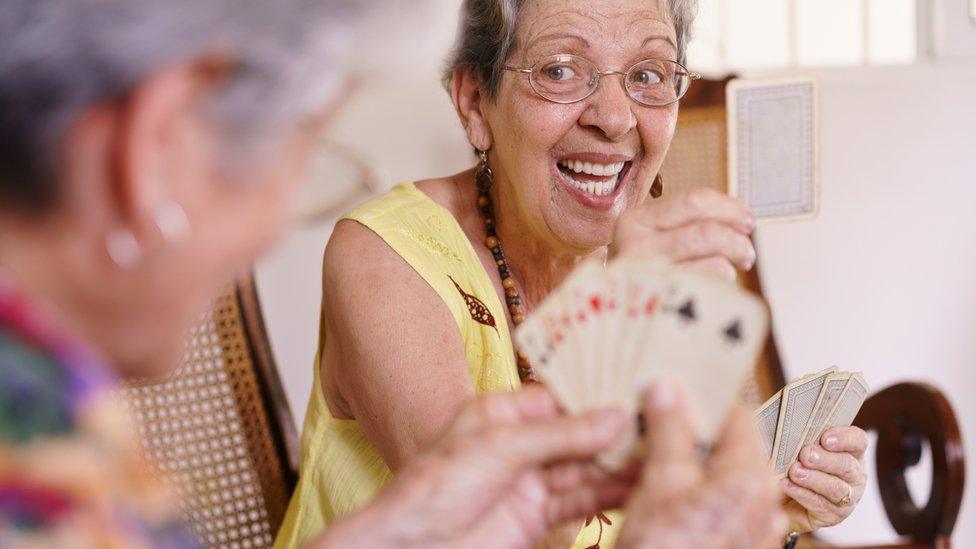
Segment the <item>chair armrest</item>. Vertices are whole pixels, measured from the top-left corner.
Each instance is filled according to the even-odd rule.
[[[909,382],[891,386],[869,397],[854,422],[858,427],[877,432],[876,462],[877,478],[881,496],[888,517],[897,534],[909,537],[906,541],[933,545],[950,538],[959,513],[964,488],[965,462],[959,427],[950,403],[938,389],[928,384]],[[908,490],[905,473],[908,468],[918,464],[921,458],[923,440],[929,440],[932,457],[932,477],[931,490],[926,505],[920,508],[914,503]]]

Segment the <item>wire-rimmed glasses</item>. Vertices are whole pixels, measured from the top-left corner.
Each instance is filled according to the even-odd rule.
[[[532,88],[537,94],[547,100],[561,104],[569,104],[584,100],[597,91],[602,76],[619,75],[624,77],[622,84],[629,96],[640,104],[658,107],[673,104],[683,97],[694,80],[700,79],[701,75],[689,71],[676,61],[656,59],[649,59],[638,62],[626,71],[600,71],[596,65],[582,57],[566,54],[558,54],[542,58],[530,68],[504,66],[504,70],[527,74]]]

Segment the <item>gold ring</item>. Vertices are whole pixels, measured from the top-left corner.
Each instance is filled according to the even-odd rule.
[[[843,507],[850,505],[852,501],[853,491],[852,486],[848,484],[848,493],[845,497],[840,500],[839,505]]]

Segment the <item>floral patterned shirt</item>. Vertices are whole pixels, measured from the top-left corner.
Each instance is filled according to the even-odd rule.
[[[52,321],[17,292],[10,280],[0,270],[0,547],[197,547],[199,543],[182,522],[173,495],[149,475],[134,433],[114,391],[116,380],[107,365],[85,345],[59,330]]]

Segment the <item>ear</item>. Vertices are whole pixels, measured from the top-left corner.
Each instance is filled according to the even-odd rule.
[[[471,145],[480,150],[487,150],[491,148],[493,141],[491,130],[483,111],[483,105],[488,100],[483,91],[480,79],[467,69],[459,68],[454,71],[451,82],[451,95],[457,113]]]
[[[197,158],[202,162],[209,162],[208,150],[212,145],[200,139],[207,128],[199,108],[200,100],[224,78],[230,66],[224,59],[211,58],[163,67],[142,81],[119,108],[110,197],[120,222],[129,226],[137,234],[150,226],[157,207],[164,201],[180,198],[188,171],[194,168],[187,164]],[[193,148],[201,149],[192,155]],[[209,170],[211,166],[197,166]]]

